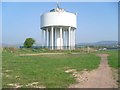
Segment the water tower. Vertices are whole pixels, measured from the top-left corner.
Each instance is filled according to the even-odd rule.
[[[41,15],[41,22],[42,38],[42,45],[45,47],[49,48],[53,50],[54,49],[75,49],[75,29],[77,28],[77,24],[76,26],[77,22],[76,13],[72,13],[64,10],[64,9],[59,7],[57,3],[57,8],[50,10],[50,12],[45,13]]]

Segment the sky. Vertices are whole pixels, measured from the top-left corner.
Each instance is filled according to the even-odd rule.
[[[117,41],[118,39],[118,3],[116,2],[59,2],[59,4],[60,8],[64,8],[66,11],[73,12],[77,12],[77,20],[76,39],[76,43],[94,42],[103,41]],[[40,44],[41,42],[41,34],[42,32],[40,28],[40,16],[44,13],[49,12],[51,9],[56,8],[56,2],[3,2],[2,5],[2,43],[9,44],[20,44],[24,43],[25,39],[29,37],[31,37],[35,39],[36,40],[36,44]]]

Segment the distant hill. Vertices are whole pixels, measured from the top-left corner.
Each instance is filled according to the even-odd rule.
[[[90,45],[97,46],[109,46],[118,45],[118,41],[98,41],[100,42],[87,43],[81,43],[77,44],[77,46],[82,45],[86,46]]]
[[[20,48],[18,47],[23,46],[23,43],[19,44],[10,44],[2,43],[2,47],[15,47]],[[41,46],[41,44],[36,44],[33,46]]]
[[[2,43],[2,47],[18,47],[24,44],[10,44]]]
[[[10,44],[2,43],[2,47],[10,47],[11,45]]]
[[[118,43],[118,41],[99,41],[101,42],[97,42],[96,44],[101,45],[117,45]]]

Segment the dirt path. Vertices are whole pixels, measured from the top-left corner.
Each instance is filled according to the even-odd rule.
[[[33,56],[46,55],[60,55],[69,54],[67,53],[36,53],[32,54],[18,54],[18,56]],[[70,53],[73,54],[81,54],[79,53]]]
[[[77,78],[76,76],[76,80],[79,82],[76,84],[74,84],[69,87],[70,88],[117,88],[118,87],[115,80],[113,78],[113,73],[111,69],[108,65],[107,55],[108,56],[107,54],[99,54],[97,55],[101,57],[101,62],[99,68],[98,68],[94,70],[89,72],[90,73],[86,72],[85,72],[81,75],[79,76],[79,74]],[[81,77],[83,77],[83,80],[81,81],[79,80],[82,80],[78,78]]]

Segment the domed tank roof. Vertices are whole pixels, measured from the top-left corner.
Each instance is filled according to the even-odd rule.
[[[50,10],[50,12],[65,12],[65,9],[59,7],[59,4],[57,2],[57,8]]]
[[[66,11],[62,8],[57,8],[50,10],[50,12],[64,12]]]

